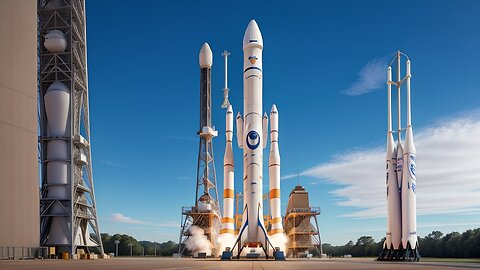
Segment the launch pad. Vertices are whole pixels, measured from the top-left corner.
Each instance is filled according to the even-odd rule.
[[[104,270],[125,269],[147,270],[156,269],[223,269],[227,268],[231,270],[243,269],[266,270],[283,269],[296,270],[319,269],[345,269],[349,270],[362,269],[389,269],[393,270],[410,269],[443,269],[447,268],[452,270],[470,268],[480,268],[480,262],[472,263],[450,262],[415,262],[407,264],[402,263],[382,262],[376,262],[372,258],[328,259],[291,259],[284,262],[257,260],[218,261],[218,259],[185,259],[163,258],[150,258],[117,258],[106,260],[95,260],[91,261],[77,260],[20,260],[0,261],[0,269],[5,270],[30,269],[35,270],[59,270],[63,269],[78,270],[84,270],[86,267],[93,270],[100,269]]]

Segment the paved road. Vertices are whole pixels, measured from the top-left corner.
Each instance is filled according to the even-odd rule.
[[[76,260],[72,261],[52,260],[3,261],[0,261],[0,270],[20,269],[37,270],[94,270],[98,269],[113,270],[155,270],[159,269],[172,270],[195,269],[210,269],[214,270],[219,269],[235,270],[239,269],[256,270],[296,270],[329,269],[362,269],[366,270],[375,269],[387,269],[391,270],[402,269],[447,269],[451,270],[456,269],[480,269],[480,264],[472,263],[442,263],[424,262],[414,263],[410,262],[406,263],[399,263],[377,262],[370,259],[326,259],[322,260],[314,259],[309,260],[291,259],[284,262],[268,261],[229,261],[207,260],[185,259],[161,258],[118,258],[114,259],[94,260]]]

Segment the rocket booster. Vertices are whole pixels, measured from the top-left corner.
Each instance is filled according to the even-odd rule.
[[[220,231],[221,234],[227,234],[235,235],[234,226],[234,162],[232,145],[233,133],[233,110],[231,105],[228,105],[226,116],[226,145],[224,157],[224,183],[223,210],[222,227]]]
[[[283,229],[281,213],[280,188],[280,156],[278,142],[278,113],[277,109],[275,105],[273,105],[270,114],[270,141],[271,139],[269,162],[269,185],[270,189],[269,193],[271,213],[271,226],[270,235],[274,235],[279,233],[283,233]]]
[[[391,96],[391,77],[392,79],[391,67],[388,67],[387,81],[388,109],[388,125],[387,138],[386,161],[386,174],[387,196],[387,230],[384,248],[389,249],[399,249],[401,242],[401,201],[396,171],[397,161],[397,152],[394,145],[394,140],[392,132],[392,119]]]
[[[405,139],[405,146],[403,156],[404,168],[403,170],[402,185],[402,243],[404,249],[417,249],[416,211],[416,151],[413,140],[413,134],[411,120],[410,91],[410,79],[411,75],[410,68],[410,60],[407,60],[406,67],[406,79],[407,105],[407,123]]]

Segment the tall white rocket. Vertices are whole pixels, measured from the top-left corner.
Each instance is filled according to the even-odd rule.
[[[391,67],[388,67],[388,80],[387,84],[388,98],[388,123],[387,140],[386,163],[387,206],[388,211],[386,240],[383,248],[392,249],[399,249],[401,244],[401,203],[400,192],[397,180],[397,151],[395,148],[392,127],[391,89],[391,84],[392,74]]]
[[[263,149],[267,146],[268,132],[268,117],[266,113],[262,116],[262,82],[263,78],[262,67],[263,38],[256,22],[252,19],[248,26],[243,39],[244,63],[243,81],[244,85],[244,105],[243,118],[239,112],[236,118],[238,146],[243,149],[243,191],[244,199],[242,225],[239,231],[237,242],[239,251],[245,247],[262,247],[266,252],[271,244],[264,222],[263,211]],[[278,111],[274,104],[270,114],[271,122],[271,130],[270,134],[271,144],[269,162],[270,188],[269,192],[272,217],[270,235],[284,232],[280,210],[280,157],[278,145]]]
[[[265,243],[267,239],[267,234],[263,218],[263,147],[265,138],[263,137],[262,100],[262,61],[263,39],[257,24],[253,19],[248,26],[243,39],[244,63],[243,81],[244,85],[244,114],[243,119],[237,117],[237,129],[243,134],[239,134],[239,147],[243,148],[244,164],[244,173],[243,177],[244,189],[244,208],[243,223],[240,232],[240,242],[243,246],[244,243]]]
[[[411,107],[410,84],[411,73],[410,62],[407,56],[406,67],[406,75],[402,80],[400,70],[400,60],[403,53],[397,51],[397,81],[392,81],[392,69],[389,65],[387,73],[388,97],[388,129],[387,134],[386,169],[387,203],[387,228],[386,239],[383,246],[383,250],[378,259],[381,260],[418,260],[420,257],[418,250],[416,223],[416,151],[413,140],[412,124],[411,119]],[[394,143],[392,125],[391,90],[392,84],[397,86],[397,100],[398,108],[397,112],[398,126],[398,139],[396,149]],[[406,84],[407,122],[405,138],[405,144],[402,146],[401,137],[401,108],[400,104],[401,96],[400,89],[402,84]]]
[[[231,105],[228,105],[226,116],[226,144],[224,158],[224,181],[223,204],[223,210],[222,227],[220,231],[221,235],[229,234],[228,238],[233,238],[235,233],[234,226],[234,162],[232,145],[233,133],[233,110]]]
[[[417,249],[417,241],[416,216],[416,151],[413,140],[413,134],[411,120],[410,86],[410,79],[411,75],[410,68],[410,60],[407,60],[406,65],[406,80],[405,78],[407,97],[407,123],[405,139],[405,144],[403,156],[403,165],[404,165],[402,181],[402,243],[404,249]]]

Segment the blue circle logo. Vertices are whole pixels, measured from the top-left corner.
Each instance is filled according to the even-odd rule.
[[[411,154],[410,157],[409,171],[412,178],[412,179],[416,180],[416,159],[415,155]]]
[[[249,149],[255,150],[260,144],[260,137],[258,133],[256,131],[252,130],[247,134],[246,143]]]

